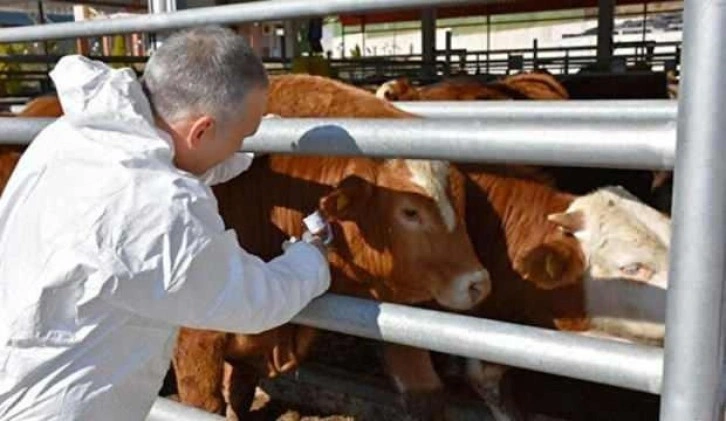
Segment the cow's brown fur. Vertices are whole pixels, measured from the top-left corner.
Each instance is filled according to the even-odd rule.
[[[266,113],[278,115],[282,117],[294,117],[298,118],[326,116],[333,118],[354,115],[359,118],[402,117],[412,116],[390,104],[383,103],[360,88],[320,77],[300,74],[300,75],[270,76],[269,96]],[[21,112],[7,116],[30,117],[42,117],[55,118],[63,115],[63,111],[57,96],[48,95],[32,99]],[[303,85],[313,85],[317,90],[315,94],[316,102],[309,101],[297,91]],[[356,97],[356,101],[350,102],[351,97]]]
[[[414,87],[407,78],[396,79],[381,86],[378,95],[385,94],[386,98],[393,101],[456,101],[479,100],[568,100],[570,96],[566,88],[551,74],[541,71],[534,71],[506,77],[500,80],[484,84],[472,77],[454,78],[446,79],[438,83],[421,87]],[[552,175],[560,189],[576,194],[585,194],[603,185],[621,185],[645,202],[668,214],[670,213],[671,187],[670,172],[663,174],[651,171],[569,167],[548,167],[547,171]]]
[[[62,107],[56,96],[49,95],[38,97],[28,103],[24,109],[16,115],[20,117],[59,117],[63,115]]]
[[[438,101],[461,100],[498,99],[511,99],[512,94],[506,86],[484,84],[477,80],[472,78],[454,78],[448,79],[429,85],[418,87],[414,86],[407,78],[400,78],[388,85],[389,89],[385,94],[386,99],[394,101]]]
[[[336,158],[309,158],[275,156],[261,159],[244,176],[215,188],[224,220],[236,229],[244,247],[266,259],[279,254],[279,245],[287,235],[300,235],[301,219],[304,214],[317,206],[316,198],[325,195],[349,170],[351,160]],[[352,240],[334,248],[330,255],[333,277],[332,292],[397,302],[412,303],[431,300],[431,296],[419,288],[427,282],[417,275],[401,271],[406,265],[397,267],[389,252],[384,247],[390,226],[360,215],[360,220],[356,214],[354,223],[335,224],[336,238],[347,238]],[[193,398],[201,396],[194,380],[201,373],[218,376],[222,366],[216,352],[201,352],[190,358],[191,348],[201,351],[218,349],[215,343],[226,342],[225,359],[232,363],[256,355],[264,358],[255,366],[266,370],[263,374],[272,375],[289,370],[304,356],[312,340],[313,332],[308,329],[286,326],[262,334],[249,336],[234,336],[211,332],[191,333],[191,329],[181,329],[186,334],[180,337],[177,348],[184,351],[177,354],[175,367],[182,401],[209,409],[219,408],[220,393],[198,401]],[[390,202],[389,197],[398,186],[392,185],[392,190],[376,188],[376,194],[381,202]],[[391,270],[395,274],[396,282],[380,282]],[[371,202],[367,212],[376,216],[376,202]],[[255,200],[254,206],[240,206],[245,200]],[[181,388],[190,386],[191,395]],[[441,252],[445,253],[447,246],[444,242]],[[210,343],[205,347],[200,345],[201,341]],[[406,281],[421,282],[407,285]],[[185,344],[187,339],[191,341],[190,347]],[[244,407],[237,407],[235,411],[240,412]],[[371,168],[356,173],[375,170]]]
[[[575,197],[535,180],[540,179],[536,172],[511,172],[497,175],[476,165],[461,166],[467,178],[466,216],[469,231],[479,257],[489,269],[496,282],[491,298],[475,312],[479,315],[509,321],[565,330],[584,330],[587,326],[582,285],[578,283],[585,271],[585,262],[580,245],[575,238],[564,233],[554,224],[546,220],[548,214],[565,211]],[[547,254],[554,257],[554,276],[548,276],[544,260]],[[558,281],[564,284],[561,288],[551,289],[552,283]]]
[[[286,75],[284,76],[274,76],[270,78],[269,98],[266,110],[267,113],[285,117],[303,118],[308,117],[319,117],[342,118],[346,117],[367,118],[396,118],[413,117],[413,115],[397,108],[392,104],[380,100],[366,91],[334,80],[316,76],[302,75]],[[305,89],[306,95],[300,95],[300,89]]]
[[[566,89],[551,74],[538,72],[524,73],[507,77],[499,82],[510,87],[524,96],[530,99],[546,100],[544,99],[558,100],[569,99],[569,95]]]
[[[0,193],[1,195],[10,177],[12,170],[14,169],[18,162],[22,153],[22,148],[11,146],[0,146]]]
[[[388,100],[397,101],[445,101],[534,99],[542,100],[549,99],[568,99],[569,95],[564,87],[551,75],[543,73],[525,73],[517,75],[510,76],[494,82],[484,83],[472,77],[457,77],[446,79],[440,82],[420,87],[413,86],[407,78],[400,78],[386,84],[388,88],[384,94]]]

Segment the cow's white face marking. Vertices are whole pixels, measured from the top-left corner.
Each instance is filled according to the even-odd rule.
[[[607,187],[573,200],[565,215],[578,215],[579,226],[567,228],[579,241],[588,262],[588,269],[584,277],[587,312],[591,319],[591,327],[595,330],[618,337],[649,343],[662,341],[664,332],[665,302],[669,264],[669,249],[671,229],[669,218],[645,204],[620,187]]]
[[[393,86],[397,85],[399,83],[395,80],[393,80],[384,83],[377,89],[375,95],[379,98],[387,100],[389,99],[387,94],[390,92],[393,92]]]
[[[456,226],[456,216],[452,205],[447,195],[447,191],[449,168],[448,163],[441,161],[417,160],[405,160],[406,164],[412,175],[412,182],[421,187],[436,203],[440,211],[443,220],[447,228],[450,232],[454,230]]]

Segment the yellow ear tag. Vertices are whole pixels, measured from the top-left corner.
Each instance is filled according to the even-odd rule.
[[[349,203],[349,199],[344,195],[338,195],[336,203],[336,206],[338,211],[342,211],[345,207],[347,207]]]
[[[545,267],[546,271],[550,278],[555,279],[559,274],[559,264],[555,259],[553,255],[548,253],[545,259]]]

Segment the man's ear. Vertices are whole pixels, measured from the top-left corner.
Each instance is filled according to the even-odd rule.
[[[539,288],[547,290],[574,284],[581,280],[586,269],[586,262],[583,254],[575,239],[558,239],[543,243],[531,249],[515,261],[514,268],[524,279],[533,283]]]
[[[209,116],[204,115],[195,119],[191,123],[186,141],[190,148],[196,149],[201,144],[202,140],[211,136],[214,137],[214,132],[217,128],[215,120]]]
[[[347,177],[340,182],[334,190],[320,200],[320,207],[326,216],[334,220],[350,220],[355,218],[360,211],[365,211],[365,207],[372,195],[373,191],[373,186],[366,180],[358,176],[353,175]]]

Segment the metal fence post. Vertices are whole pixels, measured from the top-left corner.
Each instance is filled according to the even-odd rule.
[[[445,74],[450,77],[451,73],[451,62],[452,40],[452,36],[453,34],[451,28],[450,28],[445,31]]]
[[[613,35],[615,8],[615,0],[598,0],[597,59],[597,65],[600,70],[609,70],[611,67],[614,49],[613,42]]]
[[[149,13],[157,14],[164,13],[169,13],[177,11],[177,4],[176,0],[148,0],[148,7]],[[166,37],[166,35],[162,33],[151,33],[149,39],[150,37],[150,47],[152,51],[158,49],[161,45]]]
[[[436,9],[432,8],[426,8],[421,10],[422,62],[422,79],[429,80],[435,77],[437,73],[436,69],[437,67],[436,63],[437,59],[436,52],[436,32],[437,27],[436,18]]]
[[[723,316],[723,289],[726,272],[726,154],[726,121],[725,108],[726,80],[719,74],[726,65],[726,3],[722,0],[690,0],[685,2],[683,57],[683,81],[678,112],[679,120],[674,202],[673,237],[667,312],[663,399],[661,403],[661,421],[712,421],[723,418],[718,392],[724,355]]]

